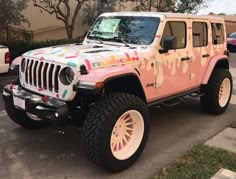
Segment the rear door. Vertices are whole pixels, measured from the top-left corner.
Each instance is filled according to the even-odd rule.
[[[194,88],[194,87],[198,87],[201,85],[202,79],[205,73],[205,71],[208,65],[211,58],[211,50],[212,44],[210,36],[211,34],[211,25],[209,21],[205,20],[198,19],[196,20],[192,20],[191,24],[192,26],[191,44],[192,48],[192,58],[190,64],[189,85]]]

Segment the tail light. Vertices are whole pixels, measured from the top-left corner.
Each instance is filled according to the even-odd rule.
[[[5,63],[8,64],[10,63],[10,54],[11,53],[7,52],[5,54]]]

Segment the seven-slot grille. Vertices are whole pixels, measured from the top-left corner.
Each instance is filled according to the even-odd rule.
[[[59,90],[58,78],[61,67],[62,66],[50,63],[40,60],[29,59],[25,59],[25,74],[24,72],[25,80],[26,84],[31,85],[40,89],[46,90],[57,93]]]

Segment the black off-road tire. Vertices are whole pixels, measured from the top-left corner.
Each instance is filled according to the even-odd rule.
[[[25,128],[30,129],[37,129],[45,127],[49,125],[49,123],[45,121],[36,121],[32,119],[26,115],[25,111],[23,111],[16,109],[13,103],[13,100],[6,100],[5,103],[5,108],[7,113],[12,120],[13,121],[19,125]],[[12,82],[12,84],[19,85],[20,85],[19,79],[16,79],[16,80]]]
[[[118,172],[123,170],[129,167],[138,159],[142,152],[144,148],[148,138],[149,130],[149,113],[148,109],[145,104],[141,99],[136,96],[124,93],[112,93],[105,96],[92,106],[85,120],[81,133],[82,142],[86,153],[91,161],[98,166],[103,168],[111,172]],[[142,116],[144,124],[144,132],[142,140],[137,150],[128,158],[124,160],[120,160],[115,157],[114,156],[111,150],[110,143],[112,131],[116,123],[120,116],[130,110],[135,110],[139,112]]]
[[[211,114],[222,114],[227,108],[229,104],[231,98],[232,90],[232,77],[230,72],[226,69],[215,69],[212,74],[207,85],[205,89],[205,94],[200,98],[201,104],[201,106],[203,110],[204,111]],[[225,79],[229,79],[230,83],[230,93],[226,103],[224,106],[220,105],[219,98],[220,88],[222,83]]]

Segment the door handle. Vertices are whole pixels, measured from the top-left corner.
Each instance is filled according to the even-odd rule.
[[[201,58],[206,58],[210,56],[209,54],[205,54],[201,56],[203,57]]]
[[[190,57],[185,57],[181,58],[181,61],[187,61],[191,59]]]

